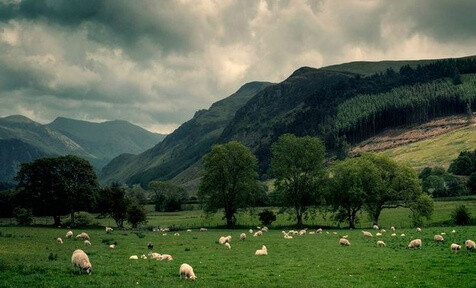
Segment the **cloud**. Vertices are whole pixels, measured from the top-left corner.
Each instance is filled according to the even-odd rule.
[[[2,102],[0,116],[21,113],[43,122],[50,121],[59,116],[88,120],[124,119],[155,131],[168,132],[192,117],[196,110],[209,107],[212,103],[231,94],[246,82],[257,80],[280,82],[301,66],[320,66],[359,60],[410,59],[441,57],[456,57],[475,54],[476,40],[476,19],[471,12],[476,10],[475,1],[406,0],[400,1],[355,0],[343,1],[292,0],[288,1],[189,0],[169,1],[85,0],[79,1],[57,0],[0,0],[0,98]]]

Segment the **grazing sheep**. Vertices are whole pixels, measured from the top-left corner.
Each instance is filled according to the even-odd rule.
[[[391,226],[391,229],[394,233],[395,231],[395,227],[393,226]]]
[[[421,248],[422,244],[422,243],[421,239],[415,239],[413,240],[409,243],[408,248]]]
[[[223,245],[228,249],[231,249],[231,246],[228,242]]]
[[[391,236],[393,237],[397,236],[396,233],[392,233]]]
[[[90,240],[90,238],[88,234],[84,232],[81,233],[76,236],[76,239],[85,240]]]
[[[160,228],[160,231],[163,232],[170,232],[170,229],[167,227],[163,227],[165,228]]]
[[[91,242],[89,240],[85,240],[83,241],[84,245],[89,246],[91,246]]]
[[[400,236],[401,237],[405,237],[406,236],[403,232]]]
[[[473,240],[469,240],[469,239],[465,241],[465,246],[467,250],[471,250],[475,249],[476,245],[476,244]]]
[[[446,235],[446,233],[444,232],[442,232],[441,235]]]
[[[87,255],[83,250],[79,249],[78,249],[74,251],[72,255],[71,262],[74,268],[78,267],[79,269],[79,273],[85,272],[89,274],[93,273],[92,272],[92,266]]]
[[[173,236],[179,236],[181,235],[177,232],[173,234],[175,235]]]
[[[173,257],[171,255],[167,254],[163,254],[159,256],[158,259],[158,260],[162,260],[160,261],[164,260],[169,261],[173,260]]]
[[[143,254],[141,255],[141,259],[147,259],[147,256]]]
[[[68,231],[66,234],[66,238],[70,239],[71,237],[72,239],[73,233],[72,231]]]
[[[191,229],[187,229],[186,232],[192,232],[192,230]]]
[[[373,229],[378,230],[379,230],[379,226],[375,224],[373,225]]]
[[[268,232],[269,228],[268,230],[268,226],[267,228],[266,226],[262,228],[261,231],[266,232]]]
[[[147,244],[148,250],[153,250],[154,245],[152,245],[154,244],[150,242]]]
[[[364,237],[369,237],[370,238],[374,236],[369,232],[367,231],[362,231]]]
[[[57,240],[58,245],[59,244],[63,244],[63,240],[62,239],[58,237]]]
[[[153,259],[157,259],[158,261],[158,259],[161,255],[157,253],[153,252],[154,253],[149,253],[150,258]]]
[[[434,238],[435,241],[438,242],[444,242],[444,239],[442,235],[435,235]]]
[[[163,233],[162,236],[167,236],[167,233]]]
[[[387,231],[385,229],[381,229],[381,233],[385,233]]]
[[[340,238],[347,239],[348,239],[348,235],[345,235]]]
[[[241,233],[240,236],[240,240],[243,240],[243,242],[246,238],[247,237],[245,233]]]
[[[109,244],[109,248],[114,249],[115,248],[115,244],[111,244],[110,246]]]
[[[254,237],[262,236],[262,231],[260,230],[256,232],[253,236]]]
[[[304,236],[302,235],[306,235],[307,231],[304,229],[299,231],[299,235]]]
[[[323,232],[322,228],[320,228],[316,230],[316,233],[322,233]]]
[[[284,239],[293,239],[293,237],[287,234],[284,234]]]
[[[249,231],[247,231],[251,234],[253,234],[253,229],[249,229]]]
[[[384,247],[387,245],[382,241],[377,241],[377,245],[380,247]]]
[[[138,260],[138,256],[137,255],[133,255],[128,258],[131,260]]]
[[[417,232],[421,232],[422,231],[420,227],[417,227],[416,230]]]
[[[308,233],[311,235],[315,235],[315,233],[316,232],[312,231]]]
[[[220,244],[224,245],[222,244],[226,243],[226,237],[222,236],[219,238],[219,244]]]
[[[342,246],[351,246],[351,244],[347,239],[343,238],[342,237],[339,241],[339,244]]]
[[[333,232],[333,235],[337,235],[338,233],[337,232]]]
[[[200,232],[207,232],[207,228],[200,228]]]
[[[378,236],[382,236],[382,233],[378,232],[376,234],[377,238]]]
[[[452,251],[456,253],[457,251],[461,250],[461,246],[457,244],[453,243],[450,247]]]
[[[457,232],[453,229],[453,230],[450,232],[454,234],[455,233]]]
[[[261,227],[259,226],[257,226],[256,229],[261,230]]]
[[[113,228],[109,227],[106,227],[105,230],[106,233],[109,234],[113,231]]]
[[[257,250],[256,249],[255,255],[261,256],[268,255],[266,246],[263,245],[261,249]]]
[[[185,279],[189,279],[194,280],[197,278],[195,274],[194,273],[193,268],[188,264],[184,263],[180,266],[179,270],[179,274],[181,279],[183,274],[184,278]]]

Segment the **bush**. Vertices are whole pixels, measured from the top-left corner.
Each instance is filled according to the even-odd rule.
[[[147,214],[145,210],[141,205],[137,203],[132,203],[127,210],[127,220],[132,226],[132,228],[137,228],[140,223],[142,223],[146,222]]]
[[[271,225],[272,222],[276,221],[276,216],[272,211],[268,210],[264,210],[258,214],[260,222],[265,226],[267,226]]]
[[[98,226],[99,224],[92,215],[86,212],[79,212],[79,213],[75,215],[75,226],[81,226],[79,227],[90,226]]]
[[[471,220],[471,215],[467,208],[466,209],[465,205],[459,205],[452,213],[452,220],[456,225],[460,225],[462,226],[470,224]]]
[[[23,208],[15,208],[13,212],[13,215],[16,221],[19,225],[29,225],[31,224],[33,220],[32,215],[33,217],[31,210],[30,210]]]

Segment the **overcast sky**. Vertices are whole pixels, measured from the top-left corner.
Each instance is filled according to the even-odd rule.
[[[230,95],[246,82],[258,80],[280,82],[301,66],[319,67],[357,60],[415,59],[457,57],[476,54],[476,1],[453,0],[323,1],[298,0],[294,1],[241,1],[223,0],[209,1],[187,0],[168,1],[90,0],[0,0],[0,117],[15,114],[21,114],[41,123],[47,123],[59,116],[92,121],[123,119],[155,132],[170,133],[182,123],[190,119],[196,110],[207,108],[213,103]]]

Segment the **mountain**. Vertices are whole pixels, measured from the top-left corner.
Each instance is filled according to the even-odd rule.
[[[72,154],[85,158],[98,170],[115,157],[122,153],[140,153],[158,143],[165,135],[155,134],[124,121],[115,121],[100,123],[94,123],[63,118],[59,118],[47,125],[40,124],[24,116],[18,115],[9,116],[0,119],[0,169],[0,181],[12,181],[20,163],[29,162],[42,157]]]
[[[122,155],[112,161],[101,171],[100,178],[103,183],[109,183],[113,181],[125,181],[128,183],[141,183],[145,185],[151,180],[158,179],[168,179],[172,178],[199,160],[205,153],[209,151],[211,145],[217,142],[224,128],[227,124],[233,118],[236,111],[258,92],[273,84],[266,82],[252,82],[244,85],[236,92],[230,96],[213,104],[208,110],[200,110],[196,112],[193,118],[183,124],[161,142],[154,147],[136,156],[128,155]]]
[[[220,102],[215,103],[209,110],[198,111],[192,120],[186,122],[154,148],[136,156],[123,158],[108,164],[101,173],[103,182],[120,181],[145,184],[154,179],[170,179],[175,182],[195,189],[198,182],[201,156],[208,151],[212,144],[236,140],[248,146],[258,158],[261,178],[265,178],[269,164],[271,144],[283,133],[292,133],[298,136],[308,135],[318,137],[324,140],[329,155],[341,155],[349,145],[355,145],[389,128],[424,123],[438,117],[461,114],[476,109],[476,96],[470,92],[476,90],[476,56],[456,59],[406,61],[354,62],[315,69],[310,67],[299,68],[281,83],[265,85],[248,93],[225,121],[208,121]],[[221,103],[227,104],[232,95]]]

